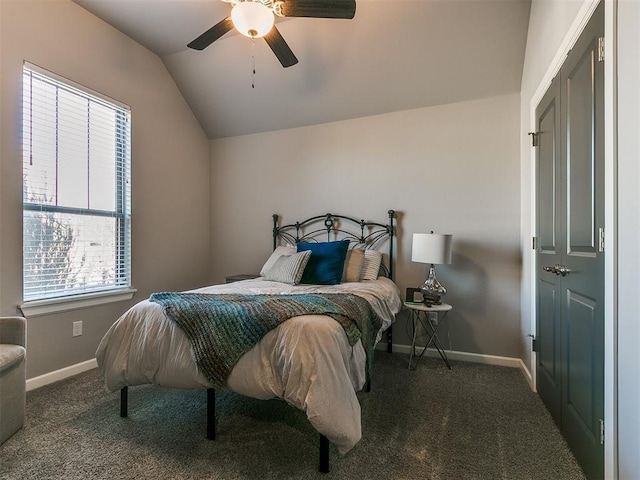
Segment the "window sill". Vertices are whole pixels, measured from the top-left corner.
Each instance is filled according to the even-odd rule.
[[[74,296],[59,298],[30,301],[24,303],[18,306],[26,318],[30,317],[50,314],[96,306],[109,303],[130,300],[137,290],[130,288],[126,289],[104,292],[100,292]]]

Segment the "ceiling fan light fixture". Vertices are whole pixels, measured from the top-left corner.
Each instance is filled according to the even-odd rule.
[[[274,24],[274,16],[272,10],[261,3],[249,0],[236,4],[231,11],[231,18],[236,29],[242,34],[251,38],[259,38],[264,36],[270,31]]]

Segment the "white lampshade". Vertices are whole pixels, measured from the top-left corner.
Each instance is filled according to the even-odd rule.
[[[242,34],[248,37],[255,38],[263,37],[270,31],[274,24],[274,16],[271,10],[263,4],[249,0],[236,4],[233,8],[231,12],[232,21],[236,29]]]
[[[452,235],[448,234],[422,233],[414,233],[412,247],[412,262],[436,264],[451,264],[452,251],[451,247],[452,241]]]

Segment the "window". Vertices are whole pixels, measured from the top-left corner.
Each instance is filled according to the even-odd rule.
[[[23,73],[23,297],[25,302],[53,299],[76,299],[80,295],[119,291],[130,288],[130,108],[25,62]]]

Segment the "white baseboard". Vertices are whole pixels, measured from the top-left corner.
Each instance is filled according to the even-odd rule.
[[[533,383],[533,377],[530,371],[522,360],[520,360],[521,365],[520,366],[521,370],[531,389],[535,392],[534,386]]]
[[[445,350],[447,357],[451,360],[456,360],[482,364],[519,368],[522,372],[531,388],[532,386],[532,378],[531,374],[523,361],[519,358],[499,356],[475,353],[457,351]],[[393,344],[393,352],[411,354],[411,345]],[[425,354],[426,356],[439,358],[439,352],[435,349],[429,348]],[[386,350],[387,346],[385,342],[381,342],[377,345],[377,349]]]
[[[64,379],[92,369],[97,367],[97,363],[96,358],[86,361],[32,378],[28,379],[26,382],[26,390],[29,391]]]

